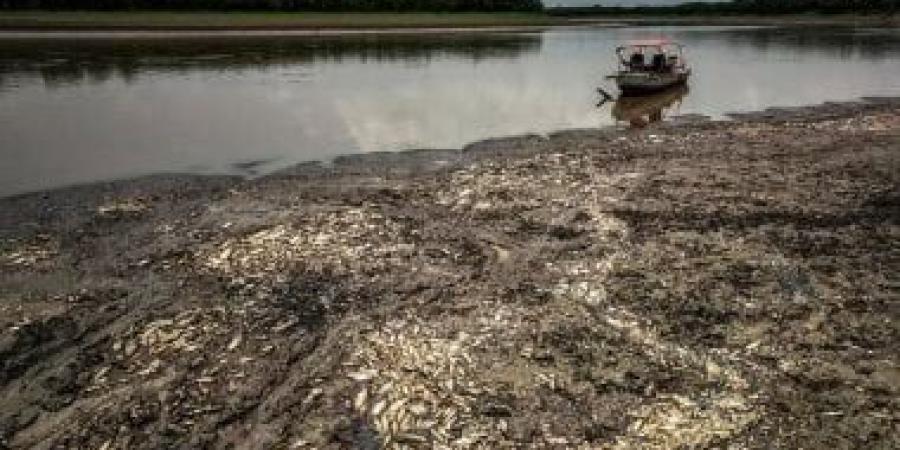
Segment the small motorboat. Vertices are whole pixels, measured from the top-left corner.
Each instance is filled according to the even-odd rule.
[[[616,48],[616,53],[619,59],[619,67],[616,73],[607,77],[615,80],[623,96],[644,95],[665,90],[671,87],[685,84],[691,74],[691,70],[687,65],[684,55],[683,46],[672,41],[659,39],[655,40],[636,41]]]

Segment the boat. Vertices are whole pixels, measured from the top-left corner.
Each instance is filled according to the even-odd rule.
[[[678,110],[684,97],[688,94],[689,90],[686,85],[682,84],[667,89],[643,96],[631,96],[621,97],[615,101],[611,111],[613,117],[617,122],[624,122],[633,128],[643,128],[654,122],[660,122],[667,116]]]
[[[607,78],[614,79],[623,96],[644,95],[661,91],[676,86],[686,84],[692,70],[687,66],[682,45],[664,39],[631,42],[616,49],[619,65],[617,72]]]

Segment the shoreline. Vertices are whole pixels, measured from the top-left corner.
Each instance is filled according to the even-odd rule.
[[[17,11],[13,12],[0,12],[0,31],[103,31],[112,32],[135,31],[143,32],[202,31],[211,32],[220,31],[363,31],[426,29],[477,29],[499,27],[536,27],[564,23],[563,19],[554,18],[544,14],[499,12],[495,13],[364,13],[270,12],[174,12],[152,11],[126,12],[85,12]]]
[[[896,447],[896,398],[900,391],[900,310],[894,293],[900,220],[900,98],[873,98],[736,115],[734,120],[667,123],[639,130],[591,129],[479,141],[460,150],[363,155],[329,165],[306,163],[250,181],[224,177],[157,177],[0,199],[0,391],[9,407],[0,412],[0,445],[127,448],[255,446],[307,448],[382,446],[554,446],[616,448],[732,446],[746,448],[845,446]]]
[[[314,34],[321,33],[351,34],[356,33],[456,31],[513,31],[572,26],[688,26],[709,25],[732,26],[809,26],[900,27],[900,16],[854,15],[843,15],[699,16],[574,16],[526,13],[264,13],[156,12],[152,11],[122,12],[0,11],[0,35],[7,33],[93,33],[115,35],[122,33],[160,34],[167,33],[227,33],[254,32]]]
[[[210,29],[138,29],[132,28],[110,29],[0,29],[0,39],[53,39],[57,38],[74,39],[83,38],[87,39],[142,38],[201,37],[222,37],[231,38],[277,36],[296,36],[300,37],[374,35],[380,34],[395,35],[472,33],[519,33],[543,31],[549,28],[578,27],[584,26],[582,23],[565,25],[481,26],[463,27],[455,26],[423,28],[415,27],[389,28],[359,28],[355,29],[327,28],[254,28],[238,29],[234,28]]]
[[[657,25],[686,26],[782,26],[841,27],[864,27],[891,28],[900,26],[900,15],[887,16],[879,15],[838,14],[834,15],[816,14],[806,14],[804,15],[771,15],[691,16],[652,16],[648,17],[632,16],[588,16],[584,17],[567,16],[573,22],[579,22],[583,21],[596,24],[625,24],[631,26],[653,26]]]

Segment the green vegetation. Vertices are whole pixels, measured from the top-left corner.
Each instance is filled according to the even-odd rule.
[[[0,0],[0,28],[39,29],[345,29],[372,28],[434,28],[548,25],[565,23],[568,16],[622,17],[649,20],[654,18],[685,17],[720,18],[724,20],[741,20],[755,16],[764,21],[772,15],[785,15],[786,20],[815,23],[809,13],[844,14],[852,18],[862,15],[884,18],[895,25],[900,0],[736,0],[708,3],[695,1],[673,6],[615,7],[604,6],[543,8],[541,0]]]
[[[729,2],[689,2],[674,6],[612,7],[606,7],[599,4],[589,7],[569,7],[547,8],[548,12],[553,15],[651,15],[656,16],[679,15],[742,15],[751,14],[758,15],[814,13],[835,14],[847,13],[852,14],[895,14],[900,8],[900,0],[733,0]]]
[[[559,21],[540,13],[543,7],[540,0],[0,0],[0,28],[139,28],[172,29],[265,28],[381,28],[414,27],[464,27],[541,25]]]
[[[130,11],[100,12],[96,11],[13,11],[0,13],[0,28],[39,29],[119,29],[123,28],[146,29],[346,29],[373,28],[431,28],[546,25],[559,22],[560,19],[537,13],[323,13],[318,12],[302,13],[280,12],[170,12]]]

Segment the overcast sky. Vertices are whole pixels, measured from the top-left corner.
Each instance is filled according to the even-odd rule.
[[[689,1],[716,1],[714,0],[543,0],[545,6],[555,6],[559,5],[568,6],[587,6],[599,3],[604,6],[628,6],[651,5],[670,5],[688,2]]]

